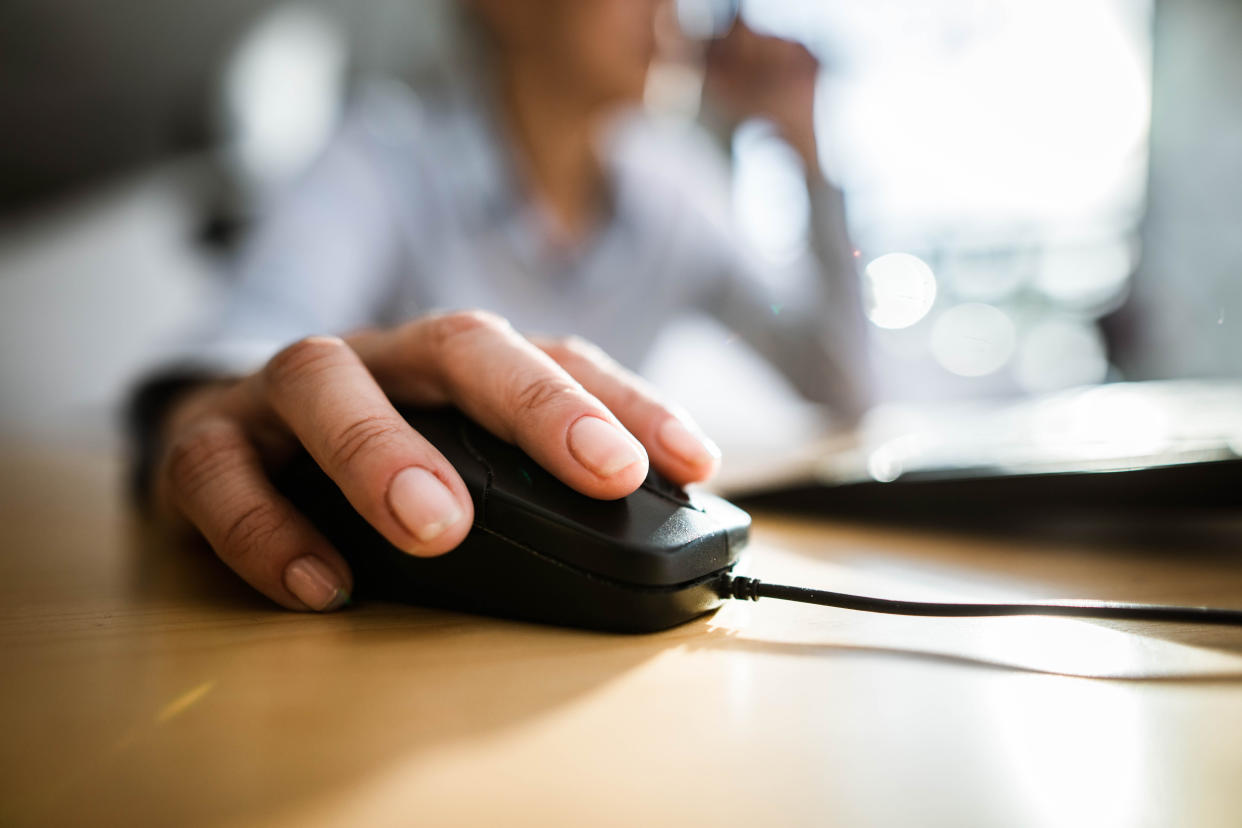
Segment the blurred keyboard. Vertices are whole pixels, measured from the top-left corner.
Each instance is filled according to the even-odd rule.
[[[1144,509],[1242,509],[1242,383],[1230,381],[1170,381],[1103,385],[1014,402],[888,407],[872,413],[852,444],[821,447],[789,474],[773,476],[765,483],[729,494],[749,507],[857,514],[1029,512],[1038,508],[1091,512]]]

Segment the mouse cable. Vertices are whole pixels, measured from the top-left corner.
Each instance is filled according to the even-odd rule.
[[[756,579],[726,573],[717,580],[716,591],[723,598],[756,601],[763,597],[868,612],[911,616],[936,617],[1053,616],[1118,620],[1138,620],[1233,625],[1242,625],[1242,610],[1206,607],[1158,605],[1079,600],[1024,603],[989,603],[925,602],[877,598],[791,586],[765,583]]]

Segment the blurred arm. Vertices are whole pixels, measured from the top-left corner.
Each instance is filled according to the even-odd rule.
[[[769,279],[764,266],[735,247],[732,257],[720,266],[721,277],[708,285],[706,307],[784,371],[804,396],[829,405],[838,416],[852,422],[870,405],[869,370],[860,283],[847,230],[842,193],[826,180],[820,168],[814,125],[814,105],[819,62],[801,43],[756,33],[739,21],[724,38],[712,42],[705,58],[704,113],[719,135],[731,134],[738,124],[753,117],[768,120],[803,161],[811,210],[810,248],[780,281]],[[738,234],[730,230],[720,241],[732,241]],[[772,284],[787,285],[783,290],[773,289]]]
[[[825,404],[847,423],[856,420],[870,405],[868,350],[861,295],[861,285],[845,223],[844,203],[841,192],[819,176],[812,177],[808,183],[811,208],[811,248],[791,266],[791,271],[775,281],[751,252],[730,244],[731,258],[722,263],[716,278],[709,279],[702,301],[703,307],[732,329],[785,374],[804,397]]]

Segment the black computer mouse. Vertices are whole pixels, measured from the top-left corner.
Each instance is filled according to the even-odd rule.
[[[734,567],[749,537],[749,515],[721,498],[703,493],[690,494],[652,471],[639,490],[622,499],[602,502],[576,492],[548,473],[517,447],[498,439],[452,408],[402,410],[403,416],[448,459],[464,480],[474,503],[474,524],[465,541],[455,550],[435,558],[412,557],[392,545],[358,515],[329,477],[304,453],[276,475],[277,486],[325,534],[353,567],[356,598],[374,597],[553,624],[622,632],[656,631],[681,624],[717,607],[721,602],[714,583]]]

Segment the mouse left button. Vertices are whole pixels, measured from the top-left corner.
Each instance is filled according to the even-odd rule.
[[[403,408],[399,411],[414,430],[430,443],[441,453],[462,479],[470,493],[476,512],[476,523],[480,520],[484,503],[484,496],[490,479],[490,468],[484,457],[471,446],[467,431],[471,424],[463,415],[451,409],[431,409]]]

